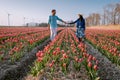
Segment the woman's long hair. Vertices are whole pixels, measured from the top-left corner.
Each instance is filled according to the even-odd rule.
[[[82,21],[83,21],[83,16],[81,14],[77,14],[79,15],[79,20]]]

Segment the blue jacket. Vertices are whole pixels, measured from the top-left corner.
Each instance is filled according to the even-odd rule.
[[[85,20],[84,18],[81,22],[80,19],[77,19],[76,21],[69,23],[71,24],[75,24],[76,22],[76,27],[78,28],[81,27],[79,28],[84,28],[85,30]]]

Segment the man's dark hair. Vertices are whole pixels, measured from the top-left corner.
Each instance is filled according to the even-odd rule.
[[[55,12],[57,10],[54,9],[50,12]]]

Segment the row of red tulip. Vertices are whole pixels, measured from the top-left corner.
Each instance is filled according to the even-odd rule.
[[[98,77],[96,73],[97,73],[98,68],[97,63],[98,65],[98,60],[94,57],[91,55],[87,53],[86,49],[86,45],[83,43],[79,43],[79,42],[73,31],[70,29],[65,29],[61,31],[52,42],[45,47],[43,51],[38,51],[40,52],[36,53],[37,59],[37,61],[35,61],[35,66],[31,68],[31,72],[33,76],[37,76],[39,74],[44,70],[45,71],[48,67],[52,73],[56,72],[56,68],[60,68],[61,71],[66,74],[69,72],[69,67],[71,63],[72,61],[73,63],[72,67],[73,67],[77,70],[75,71],[79,71],[81,70],[81,66],[85,66],[86,70],[88,73],[91,79],[92,80]]]
[[[12,37],[20,35],[34,33],[39,32],[47,29],[43,28],[39,29],[41,28],[0,28],[0,41],[1,39],[1,38]]]
[[[33,48],[37,45],[39,44],[37,43],[43,40],[49,36],[49,30],[48,30],[44,28],[35,28],[35,29],[33,28],[27,28],[29,29],[25,28],[23,28],[19,29],[21,28],[17,28],[13,29],[9,28],[6,30],[10,30],[6,32],[5,35],[7,36],[5,40],[3,37],[3,41],[1,38],[0,42],[1,40],[0,49],[0,59],[1,61],[6,60],[10,60],[15,61],[15,60],[20,58],[20,57],[24,55],[25,52],[27,52]],[[14,37],[9,36],[6,34],[10,34],[9,33],[13,35]],[[17,34],[15,34],[11,32],[15,32]],[[17,33],[17,30],[21,30],[19,31]],[[33,29],[33,31],[31,30]],[[12,30],[14,31],[11,31]]]
[[[93,29],[88,29],[86,32],[86,36],[89,41],[93,43],[93,45],[95,45],[104,55],[108,57],[108,59],[112,60],[111,61],[119,66],[120,66],[120,30],[107,30]]]

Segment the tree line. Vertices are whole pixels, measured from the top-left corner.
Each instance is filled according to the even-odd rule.
[[[93,13],[89,15],[86,19],[86,26],[90,26],[103,25],[107,25],[111,24],[115,25],[116,24],[120,24],[120,3],[114,3],[106,5],[103,9],[103,13],[101,14],[97,13]]]
[[[48,27],[48,23],[25,23],[27,24],[24,26],[28,27],[32,27],[30,26],[37,27]],[[69,27],[73,27],[75,25],[69,24],[70,25],[66,24],[68,25],[62,23],[58,23],[58,26],[61,27],[67,27],[65,26]]]

